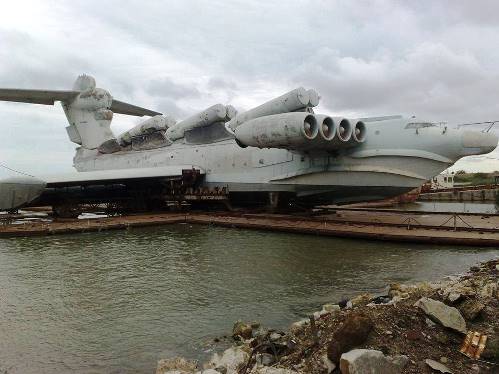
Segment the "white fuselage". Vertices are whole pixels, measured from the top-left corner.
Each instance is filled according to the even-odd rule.
[[[133,151],[123,151],[111,154],[100,154],[95,150],[79,148],[74,159],[74,166],[79,171],[170,166],[181,164],[192,164],[205,170],[205,184],[210,187],[227,187],[230,193],[273,192],[280,191],[293,193],[298,198],[326,203],[364,201],[379,199],[397,195],[418,187],[466,155],[487,153],[494,149],[498,141],[493,135],[477,133],[466,132],[436,126],[418,127],[418,120],[397,118],[366,123],[367,127],[366,142],[354,148],[336,152],[294,151],[283,149],[261,149],[253,147],[241,148],[231,139],[205,144],[187,144],[183,138],[168,146],[151,150]]]

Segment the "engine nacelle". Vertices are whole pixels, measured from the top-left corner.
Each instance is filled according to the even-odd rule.
[[[269,101],[249,110],[239,114],[228,123],[229,127],[234,130],[239,126],[251,120],[261,117],[269,116],[302,110],[302,109],[319,102],[318,94],[314,90],[307,91],[302,86],[287,93]],[[313,96],[311,104],[310,93]]]
[[[304,112],[292,112],[260,117],[247,121],[239,125],[235,130],[235,136],[240,146],[251,146],[261,148],[305,149],[310,148],[311,142],[317,137],[319,130],[317,121],[314,115]]]
[[[205,109],[205,110],[183,120],[168,128],[166,132],[167,138],[173,141],[183,138],[185,132],[198,127],[207,126],[216,122],[226,122],[231,116],[235,116],[237,112],[235,110],[232,106],[227,107],[221,104],[217,104]]]
[[[131,144],[133,138],[138,136],[143,135],[149,134],[160,130],[165,131],[169,128],[175,125],[176,121],[171,117],[167,115],[157,115],[138,124],[129,130],[125,132],[118,137],[118,142],[123,146]]]

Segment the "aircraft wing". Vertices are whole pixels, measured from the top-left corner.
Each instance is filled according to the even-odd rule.
[[[79,95],[79,91],[65,90],[44,90],[22,89],[8,89],[0,88],[0,100],[4,101],[8,101],[30,103],[49,105],[54,105],[54,101],[62,101],[66,102],[74,100]]]
[[[194,171],[201,175],[205,174],[204,170],[198,167],[191,165],[177,165],[173,166],[146,168],[104,170],[98,171],[78,172],[40,177],[40,179],[27,177],[16,177],[0,180],[0,210],[12,210],[25,206],[34,201],[46,202],[44,197],[50,195],[50,198],[57,197],[59,189],[65,189],[75,187],[80,187],[79,195],[84,197],[85,189],[92,186],[113,185],[119,184],[155,182],[157,181],[182,178],[184,174]]]
[[[176,165],[172,166],[147,168],[137,168],[119,169],[78,172],[47,176],[42,179],[47,183],[47,187],[55,187],[80,186],[96,184],[115,183],[137,180],[156,179],[172,177],[178,177],[182,176],[184,170],[197,170],[204,175],[204,171],[199,168],[192,165]]]

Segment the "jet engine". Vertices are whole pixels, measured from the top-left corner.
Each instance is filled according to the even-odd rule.
[[[315,116],[306,112],[291,112],[255,118],[240,124],[235,130],[235,136],[240,146],[251,146],[261,148],[307,149],[310,145],[310,142],[317,137],[319,130]]]
[[[330,150],[334,150],[348,148],[356,146],[365,141],[366,133],[366,129],[365,125],[362,121],[345,119],[347,118],[337,117],[332,118],[318,114],[317,117],[322,119],[323,123],[323,128],[329,136],[328,138],[322,137],[328,141],[323,141],[312,149]]]
[[[240,114],[228,122],[228,126],[233,130],[244,123],[257,118],[299,111],[303,111],[307,108],[318,104],[319,100],[318,94],[313,90],[305,90],[302,86],[287,93]]]
[[[357,144],[365,142],[366,136],[366,126],[364,122],[360,120],[352,120],[353,126],[352,135],[351,139],[352,143]]]
[[[120,135],[117,139],[121,146],[125,146],[132,143],[132,139],[139,136],[143,136],[149,134],[159,131],[165,131],[171,126],[175,125],[176,121],[171,117],[167,115],[157,115],[140,123],[129,130]]]
[[[166,132],[167,138],[173,141],[183,138],[186,131],[196,128],[210,125],[217,122],[226,122],[235,117],[238,112],[230,105],[226,106],[221,104],[217,104],[205,109],[205,110],[183,120],[168,128]]]
[[[334,139],[336,131],[337,125],[331,117],[324,115],[318,114],[320,115],[315,115],[318,125],[319,135],[317,138],[317,144],[327,144]]]
[[[249,146],[261,148],[278,148],[308,151],[329,151],[353,147],[358,145],[365,141],[366,129],[364,122],[358,120],[351,121],[345,118],[334,118],[324,115],[316,115],[306,112],[292,112],[259,117],[242,123],[234,131],[237,143],[242,147]]]

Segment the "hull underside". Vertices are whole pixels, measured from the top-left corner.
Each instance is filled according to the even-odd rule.
[[[313,206],[335,204],[342,204],[383,200],[384,199],[399,196],[408,192],[414,189],[413,187],[387,186],[342,186],[306,186],[309,188],[313,188],[313,192],[310,191],[306,194],[300,194],[284,191],[279,191],[277,196],[280,201],[293,202],[299,205],[308,207]],[[230,202],[237,205],[264,205],[269,203],[269,192],[265,192],[261,191],[230,192]]]

